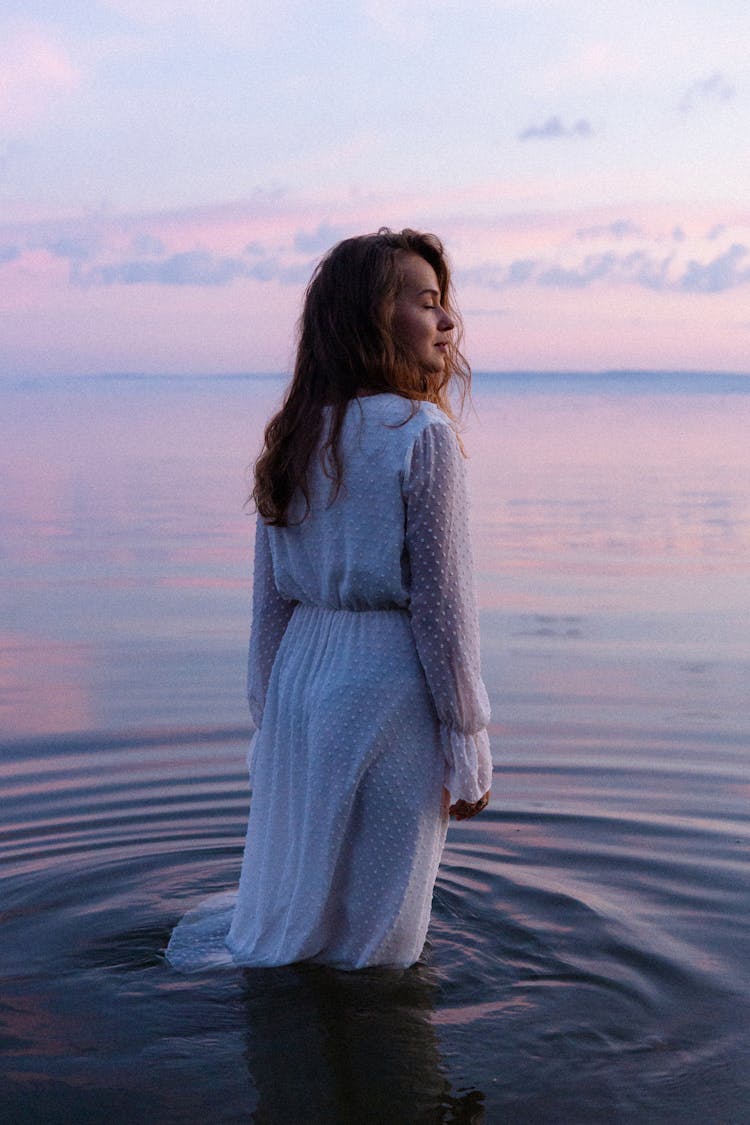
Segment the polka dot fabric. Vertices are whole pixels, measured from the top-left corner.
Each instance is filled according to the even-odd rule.
[[[330,482],[317,461],[311,474],[311,516],[284,529],[257,524],[248,690],[251,715],[257,726],[251,768],[252,800],[239,890],[231,910],[224,895],[217,904],[223,924],[205,903],[175,929],[166,956],[185,972],[223,962],[263,967],[310,959],[346,969],[375,965],[407,966],[419,959],[428,926],[432,892],[448,823],[442,791],[473,802],[491,786],[491,764],[486,729],[490,710],[481,677],[464,462],[448,419],[432,404],[413,405],[396,395],[379,395],[355,400],[349,408],[342,433],[345,485],[333,503]]]

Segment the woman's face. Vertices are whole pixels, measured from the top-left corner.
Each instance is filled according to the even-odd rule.
[[[395,339],[405,350],[413,355],[424,372],[438,374],[444,370],[453,322],[441,306],[438,280],[434,270],[425,259],[415,253],[403,252],[401,256],[402,284],[395,301],[392,325]]]

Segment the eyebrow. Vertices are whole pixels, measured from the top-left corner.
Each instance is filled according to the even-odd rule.
[[[418,292],[417,296],[421,296],[425,294],[429,294],[435,296],[439,298],[440,294],[438,290],[428,287]]]

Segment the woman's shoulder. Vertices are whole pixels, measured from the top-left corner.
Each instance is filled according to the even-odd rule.
[[[399,430],[411,439],[415,438],[427,427],[434,424],[444,425],[451,428],[451,424],[445,413],[433,403],[420,400],[413,400],[393,393],[383,393],[370,396],[364,396],[356,400],[365,415],[372,417],[382,424]]]

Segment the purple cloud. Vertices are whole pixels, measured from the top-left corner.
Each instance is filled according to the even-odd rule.
[[[55,238],[44,238],[35,243],[33,239],[30,244],[44,249],[56,257],[64,259],[74,263],[81,263],[90,259],[95,252],[99,241],[94,233],[85,233],[80,235],[65,235]]]
[[[297,232],[294,239],[294,249],[299,252],[309,254],[316,254],[323,253],[344,237],[344,233],[342,228],[330,225],[325,221],[320,223],[316,230],[311,232],[301,231]]]
[[[551,117],[541,125],[531,125],[518,134],[518,139],[524,141],[537,139],[541,140],[552,139],[589,137],[594,133],[589,121],[583,118],[576,121],[569,127],[564,125],[560,117],[556,115]]]
[[[617,220],[609,224],[588,227],[577,230],[575,237],[580,240],[596,239],[604,237],[611,237],[618,239],[640,235],[644,232],[630,220]]]
[[[536,280],[539,285],[563,288],[585,288],[590,284],[607,276],[616,268],[618,260],[614,253],[609,253],[588,256],[580,266],[575,268],[568,268],[554,265],[537,276]]]
[[[172,255],[164,260],[140,259],[113,264],[98,266],[81,280],[107,285],[116,284],[141,284],[223,286],[244,274],[244,263],[237,259],[216,257],[206,251],[188,251]]]
[[[80,285],[143,285],[223,287],[240,278],[252,279],[261,282],[277,281],[282,284],[300,284],[310,276],[310,263],[285,266],[272,257],[257,257],[253,262],[239,257],[221,257],[202,250],[194,250],[174,254],[161,260],[141,258],[96,266],[86,271],[75,269],[71,272],[71,280]]]
[[[738,287],[750,281],[750,267],[740,268],[748,254],[748,247],[735,243],[726,251],[706,264],[695,261],[689,262],[679,287],[687,292],[700,293],[715,293]]]
[[[494,291],[520,286],[533,280],[536,269],[542,263],[533,259],[519,259],[512,262],[506,267],[491,264],[462,270],[457,273],[457,280],[462,285],[471,285]]]
[[[643,250],[622,254],[611,251],[586,256],[580,263],[569,265],[522,258],[507,265],[491,264],[460,272],[459,283],[495,291],[531,284],[549,288],[582,290],[604,280],[614,284],[628,284],[658,292],[718,293],[750,283],[750,265],[744,265],[749,249],[741,244],[736,244],[707,263],[692,260],[680,268],[673,252],[658,258]]]
[[[674,260],[673,255],[668,255],[660,259],[654,259],[644,252],[637,252],[627,257],[623,263],[625,276],[624,280],[633,282],[641,287],[657,291],[666,291],[674,287],[670,280],[669,272]]]
[[[147,256],[154,256],[158,257],[164,253],[165,247],[162,241],[147,232],[141,232],[134,237],[132,241],[132,247],[135,254]]]
[[[679,109],[684,113],[691,113],[703,102],[727,102],[734,97],[736,92],[735,87],[717,70],[706,79],[693,82],[687,89],[679,104]]]

